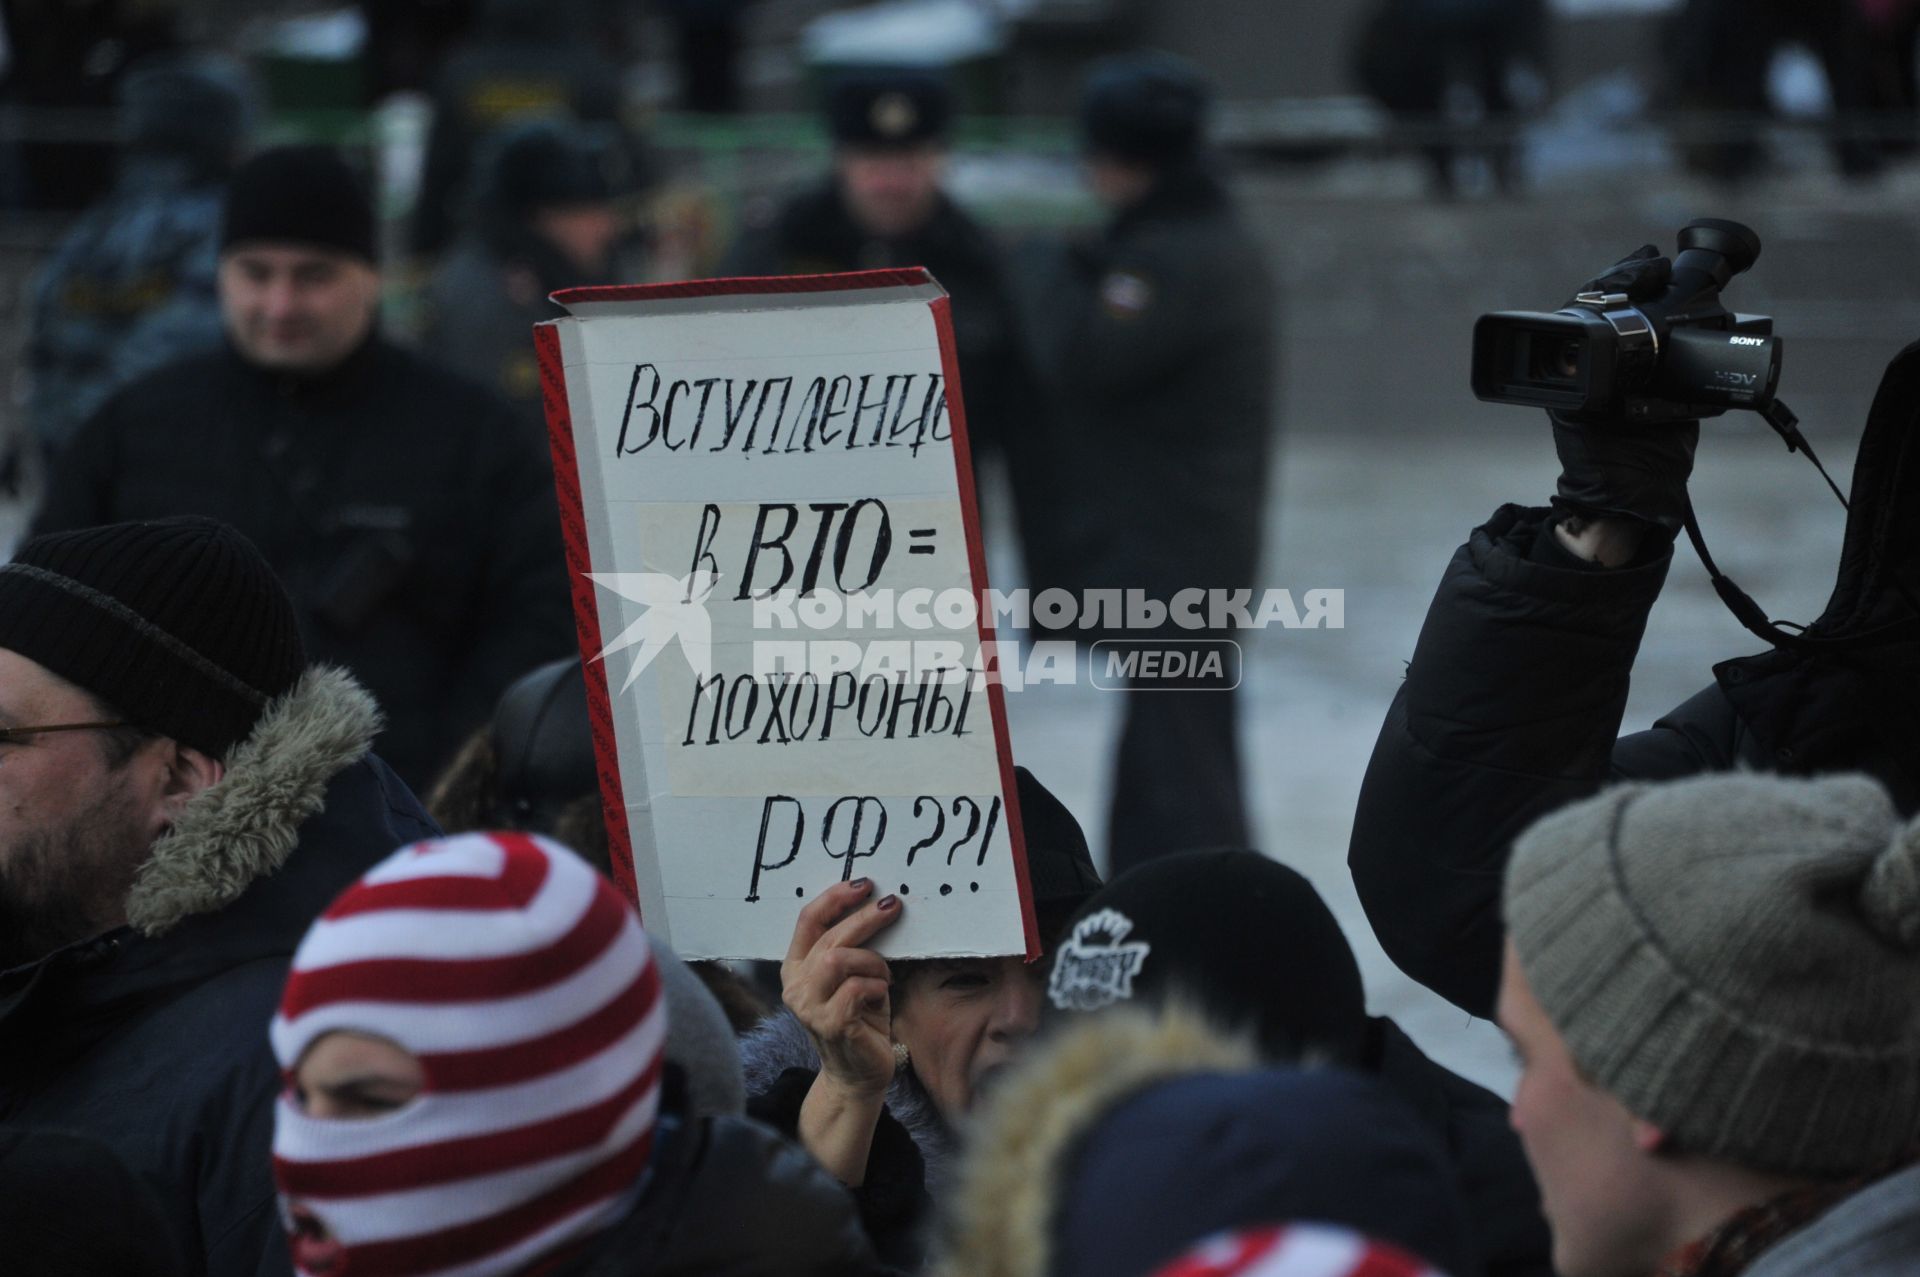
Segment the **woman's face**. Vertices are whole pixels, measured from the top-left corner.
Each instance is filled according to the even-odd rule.
[[[993,1073],[1010,1063],[1038,1027],[1045,988],[1040,966],[1016,956],[916,962],[896,991],[892,1025],[893,1039],[907,1047],[914,1071],[946,1120],[955,1122],[969,1110]]]

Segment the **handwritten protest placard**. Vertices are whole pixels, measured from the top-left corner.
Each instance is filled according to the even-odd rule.
[[[573,290],[555,295],[570,315],[535,329],[616,876],[637,900],[647,925],[688,958],[783,958],[800,906],[833,882],[866,876],[908,905],[878,946],[892,956],[1037,953],[1001,691],[992,677],[992,634],[978,601],[985,577],[946,294],[923,270]]]

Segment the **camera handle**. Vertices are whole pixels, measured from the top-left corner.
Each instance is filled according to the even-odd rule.
[[[1683,493],[1685,530],[1720,599],[1747,630],[1775,647],[1811,653],[1840,651],[1877,642],[1920,621],[1920,604],[1896,577],[1889,582],[1915,614],[1851,636],[1831,638],[1792,632],[1771,620],[1763,609],[1717,566],[1706,545],[1689,495]],[[1759,413],[1786,444],[1790,452],[1802,452],[1827,483],[1842,506],[1850,512],[1850,504],[1798,428],[1798,416],[1777,399]]]

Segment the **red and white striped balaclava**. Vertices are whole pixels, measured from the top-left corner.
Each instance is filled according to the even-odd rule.
[[[1198,1244],[1179,1259],[1159,1269],[1153,1277],[1446,1277],[1439,1271],[1395,1247],[1343,1228],[1314,1224],[1296,1224],[1221,1233]]]
[[[525,1272],[615,1223],[629,1207],[651,1153],[667,1023],[658,970],[635,913],[609,882],[572,853],[552,842],[521,834],[469,834],[404,847],[359,878],[315,922],[297,949],[270,1040],[288,1083],[277,1105],[273,1161],[297,1270],[307,1277],[485,1277]],[[425,1080],[419,1095],[394,1111],[363,1119],[312,1118],[293,1095],[292,1071],[315,1041],[338,1029],[387,1039],[418,1057]]]

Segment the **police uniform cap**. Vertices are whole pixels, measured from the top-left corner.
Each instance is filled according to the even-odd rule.
[[[902,70],[851,72],[841,76],[828,88],[827,113],[830,132],[836,143],[875,147],[905,147],[946,138],[954,112],[951,92],[941,76],[924,70]]]
[[[1196,155],[1202,145],[1212,96],[1204,76],[1190,62],[1166,53],[1148,52],[1117,56],[1098,63],[1088,77],[1083,96],[1081,122],[1086,147],[1091,152],[1154,165],[1172,164]]]

